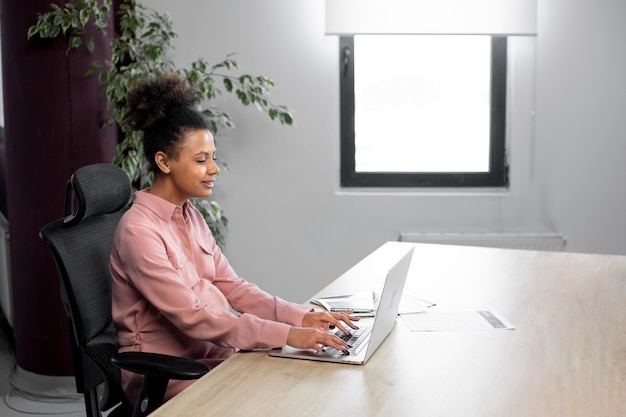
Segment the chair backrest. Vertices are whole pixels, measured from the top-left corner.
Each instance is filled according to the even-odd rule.
[[[111,279],[109,269],[109,258],[113,234],[121,217],[129,205],[133,189],[128,176],[121,168],[108,164],[93,164],[78,169],[67,183],[65,217],[52,222],[41,229],[40,236],[52,253],[61,278],[61,295],[71,326],[74,364],[78,392],[84,392],[88,415],[98,415],[121,401],[128,405],[120,384],[120,370],[111,363],[111,357],[117,350],[113,337],[113,326],[111,314]],[[97,387],[103,383],[105,388],[102,400],[98,400]]]

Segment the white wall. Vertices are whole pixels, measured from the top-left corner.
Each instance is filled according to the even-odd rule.
[[[565,232],[571,243],[570,250],[592,252],[626,254],[626,189],[623,184],[626,173],[626,68],[626,2],[622,0],[540,0],[538,10],[539,43],[537,73],[537,106],[538,172],[542,176],[545,207],[555,227]]]
[[[484,190],[478,193],[458,192],[422,192],[411,190],[355,192],[339,188],[339,117],[338,38],[324,35],[324,2],[317,0],[187,0],[180,2],[153,0],[146,3],[160,11],[170,11],[179,37],[174,59],[182,67],[202,55],[214,63],[233,51],[244,71],[272,78],[278,84],[272,95],[274,102],[295,108],[296,126],[287,128],[269,120],[252,108],[246,110],[229,100],[223,104],[238,125],[218,142],[219,157],[227,161],[231,170],[222,174],[214,194],[231,222],[226,253],[239,274],[273,293],[295,301],[303,301],[386,240],[396,240],[401,231],[464,232],[558,231],[568,236],[568,250],[585,250],[626,254],[626,240],[623,216],[626,200],[625,191],[613,187],[626,169],[621,160],[626,142],[622,141],[626,92],[624,50],[626,14],[621,0],[539,0],[539,38],[518,38],[512,45],[514,56],[508,126],[511,144],[511,186],[508,192]],[[593,34],[580,33],[583,18],[592,19]],[[537,107],[537,127],[532,116]]]

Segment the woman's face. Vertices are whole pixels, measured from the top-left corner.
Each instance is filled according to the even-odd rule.
[[[172,202],[179,205],[183,204],[188,198],[199,198],[211,196],[216,177],[220,171],[216,163],[216,152],[213,135],[207,130],[198,130],[190,132],[182,143],[176,159],[169,159],[168,162],[173,189]]]

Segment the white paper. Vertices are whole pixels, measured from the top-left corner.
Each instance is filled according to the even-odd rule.
[[[408,294],[404,294],[401,299],[399,310],[399,315],[406,314],[423,312],[432,307],[436,305],[434,302],[428,301]]]
[[[490,330],[505,329],[510,330],[515,328],[509,321],[496,312],[491,310],[469,311],[442,311],[429,309],[428,311],[417,313],[402,314],[401,316],[412,331],[448,331],[471,330]]]
[[[329,311],[337,311],[337,309],[353,309],[353,316],[366,317],[374,317],[381,294],[374,292],[364,292],[354,294],[323,297],[312,299],[311,302]],[[404,314],[422,312],[437,304],[408,294],[404,294],[401,299],[399,310],[399,314]]]

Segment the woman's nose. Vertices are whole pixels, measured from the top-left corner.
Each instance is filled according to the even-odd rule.
[[[215,175],[219,175],[220,171],[220,168],[218,164],[217,165],[217,161],[213,160],[213,166],[211,168],[211,172],[217,174]]]

